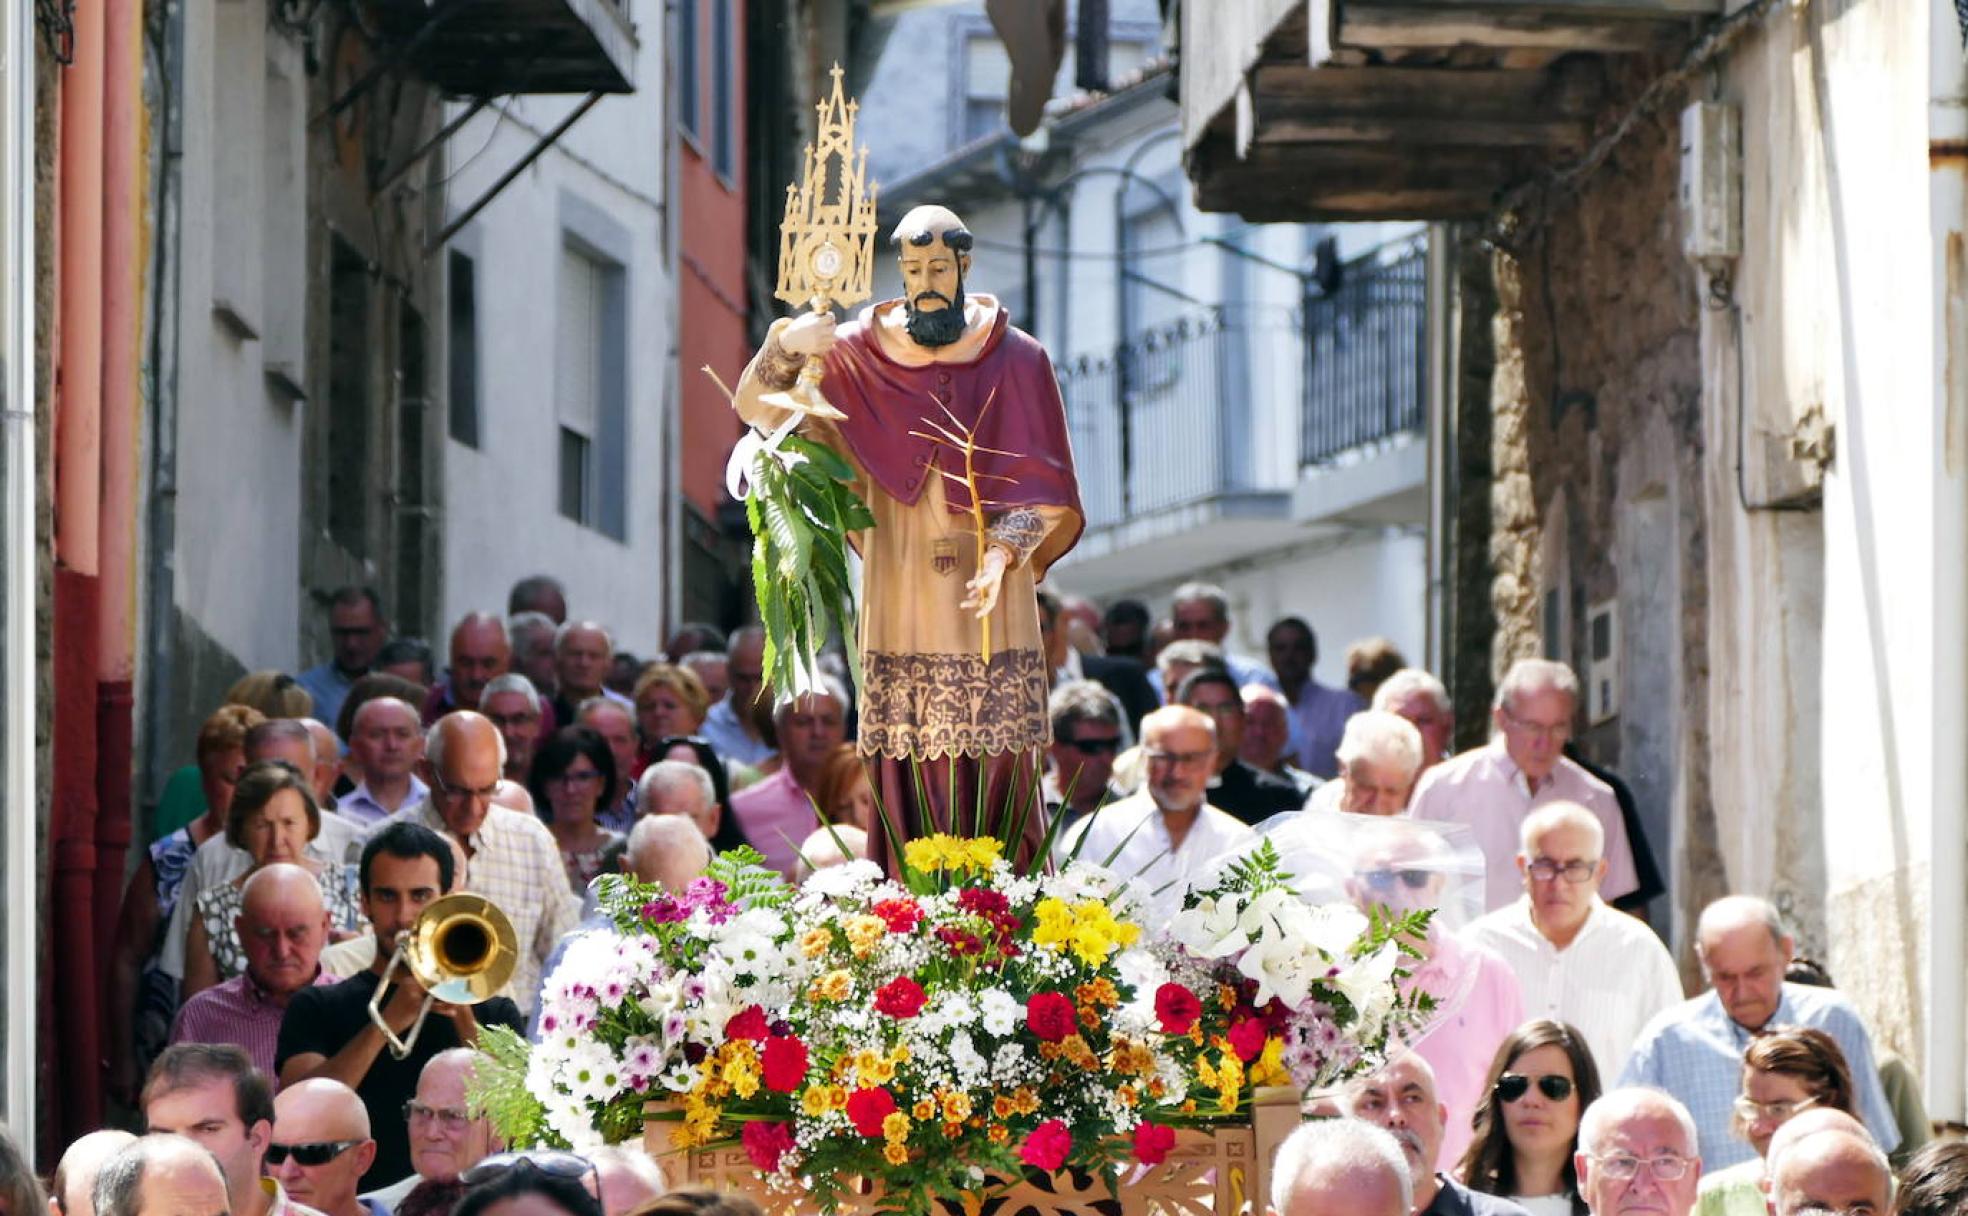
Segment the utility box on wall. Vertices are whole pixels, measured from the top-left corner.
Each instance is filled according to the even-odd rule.
[[[1697,102],[1682,110],[1680,118],[1680,179],[1679,198],[1684,256],[1712,273],[1739,259],[1742,253],[1741,114],[1737,106],[1716,102]]]

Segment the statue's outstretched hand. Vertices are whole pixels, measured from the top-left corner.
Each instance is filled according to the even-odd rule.
[[[788,323],[778,336],[779,346],[789,354],[800,357],[825,356],[837,342],[836,319],[831,311],[803,313]]]
[[[986,549],[977,574],[966,584],[967,596],[960,606],[966,609],[974,609],[978,620],[987,617],[995,608],[1000,594],[1002,579],[1009,560],[1008,554],[1000,547],[993,545]]]

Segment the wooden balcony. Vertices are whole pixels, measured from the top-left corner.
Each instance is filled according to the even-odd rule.
[[[387,41],[395,44],[419,74],[449,97],[491,97],[519,94],[627,93],[635,91],[636,33],[620,0],[385,0],[374,8]]]
[[[1605,93],[1606,57],[1669,51],[1723,12],[1724,0],[1180,0],[1180,88],[1187,165],[1203,210],[1235,212],[1250,220],[1461,219],[1486,213],[1499,191],[1584,148]]]

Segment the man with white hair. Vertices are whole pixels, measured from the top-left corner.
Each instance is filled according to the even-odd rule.
[[[476,709],[495,725],[505,743],[506,756],[503,771],[506,778],[523,786],[529,774],[534,753],[541,741],[551,733],[550,707],[529,678],[517,672],[509,672],[493,679],[485,685]]]
[[[1711,990],[1663,1011],[1643,1030],[1619,1076],[1621,1084],[1654,1085],[1683,1097],[1699,1130],[1701,1156],[1710,1169],[1720,1169],[1752,1158],[1755,1149],[1731,1132],[1731,1115],[1745,1051],[1752,1037],[1767,1026],[1808,1027],[1826,1032],[1843,1050],[1853,1083],[1855,1108],[1880,1145],[1889,1152],[1899,1144],[1899,1132],[1882,1087],[1866,1027],[1849,1001],[1837,991],[1783,982],[1784,972],[1794,953],[1794,943],[1775,908],[1766,899],[1730,895],[1707,906],[1696,927],[1696,949]]]
[[[1290,747],[1290,706],[1281,693],[1265,685],[1254,683],[1243,685],[1240,692],[1245,708],[1245,726],[1239,750],[1240,758],[1257,770],[1275,775],[1290,781],[1303,797],[1310,797],[1322,784],[1321,780],[1296,765]]]
[[[554,641],[554,669],[557,688],[552,701],[556,722],[574,723],[579,705],[591,697],[604,697],[626,704],[633,713],[633,701],[604,686],[614,655],[612,636],[602,623],[586,620],[570,620],[558,628]]]
[[[1355,1079],[1344,1088],[1340,1103],[1350,1117],[1379,1126],[1393,1136],[1405,1154],[1413,1183],[1414,1216],[1529,1216],[1521,1206],[1502,1198],[1469,1189],[1441,1171],[1439,1157],[1449,1108],[1437,1097],[1434,1069],[1414,1052],[1404,1052],[1377,1071]]]
[[[664,1173],[655,1161],[636,1144],[609,1144],[588,1150],[585,1155],[594,1167],[592,1179],[583,1181],[599,1191],[596,1197],[601,1204],[604,1216],[621,1216],[666,1193],[668,1186]]]
[[[331,727],[320,721],[311,718],[302,720],[302,725],[309,735],[313,745],[314,763],[309,771],[311,787],[322,810],[332,810],[336,804],[333,792],[342,772],[341,742]]]
[[[1423,772],[1450,757],[1454,730],[1453,704],[1445,686],[1431,673],[1421,668],[1403,668],[1384,681],[1374,693],[1372,709],[1396,713],[1411,723],[1420,734],[1423,744]]]
[[[844,864],[853,859],[865,859],[868,855],[868,834],[863,830],[850,824],[823,825],[809,835],[800,847],[800,857],[795,869],[794,882],[801,885],[817,871]]]
[[[1578,685],[1574,673],[1561,662],[1525,658],[1512,666],[1497,690],[1493,719],[1496,734],[1488,745],[1461,754],[1426,772],[1412,797],[1412,817],[1468,824],[1487,861],[1486,911],[1501,907],[1515,900],[1520,885],[1513,861],[1523,820],[1536,808],[1559,800],[1579,804],[1599,818],[1605,831],[1607,872],[1601,891],[1613,900],[1636,890],[1639,877],[1614,791],[1562,754],[1578,705]]]
[[[1423,743],[1417,731],[1408,721],[1392,712],[1369,710],[1351,715],[1335,753],[1339,775],[1314,793],[1306,809],[1386,816],[1403,813],[1423,765]]]
[[[691,820],[707,839],[715,837],[721,825],[721,812],[710,775],[698,765],[687,761],[664,759],[650,765],[638,780],[636,805],[640,816],[663,815],[681,815]]]
[[[227,1178],[215,1153],[196,1142],[180,1135],[153,1133],[138,1139],[101,1165],[90,1196],[95,1216],[227,1216],[231,1208]]]
[[[137,1141],[137,1137],[123,1130],[103,1130],[85,1134],[70,1144],[59,1160],[49,1188],[49,1204],[51,1216],[95,1216],[92,1194],[96,1179],[103,1166]]]
[[[1269,1216],[1410,1216],[1414,1195],[1409,1165],[1398,1143],[1386,1131],[1359,1120],[1342,1118],[1316,1121],[1299,1126],[1278,1148],[1270,1176]]]
[[[1861,1124],[1839,1111],[1806,1111],[1782,1126],[1772,1138],[1762,1184],[1771,1216],[1807,1216],[1819,1213],[1838,1213],[1842,1216],[1886,1216],[1893,1200],[1894,1176],[1887,1158]]]
[[[1540,807],[1523,822],[1516,866],[1525,893],[1514,902],[1474,921],[1464,935],[1496,952],[1510,964],[1522,984],[1525,1015],[1569,1023],[1583,1034],[1604,1076],[1618,1077],[1637,1038],[1653,1017],[1684,999],[1678,970],[1660,939],[1644,924],[1607,906],[1597,893],[1607,869],[1603,853],[1604,831],[1597,817],[1575,804],[1559,802]]]
[[[643,882],[656,884],[672,892],[681,892],[691,880],[702,875],[713,859],[708,839],[691,819],[678,815],[650,815],[639,819],[630,833],[621,863],[622,870]]]
[[[1251,839],[1252,829],[1205,800],[1216,758],[1215,725],[1210,717],[1188,706],[1174,705],[1157,710],[1144,717],[1142,751],[1148,771],[1145,789],[1112,803],[1068,829],[1057,849],[1061,857],[1077,855],[1111,868],[1121,879],[1135,881],[1135,894],[1144,901],[1148,922],[1178,912],[1185,887],[1219,857]]]
[[[1574,1162],[1580,1193],[1593,1216],[1624,1216],[1646,1212],[1650,1216],[1689,1216],[1695,1206],[1699,1182],[1705,1163],[1697,1150],[1696,1125],[1685,1107],[1665,1091],[1632,1085],[1608,1092],[1586,1110],[1581,1120]]]

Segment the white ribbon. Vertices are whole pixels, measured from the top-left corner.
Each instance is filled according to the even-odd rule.
[[[779,448],[784,439],[796,429],[802,417],[798,412],[789,412],[787,418],[767,435],[749,427],[730,453],[725,473],[727,489],[734,500],[743,501],[749,494],[749,474],[754,458],[761,453],[768,453],[783,460],[796,458],[791,454],[779,455]]]

